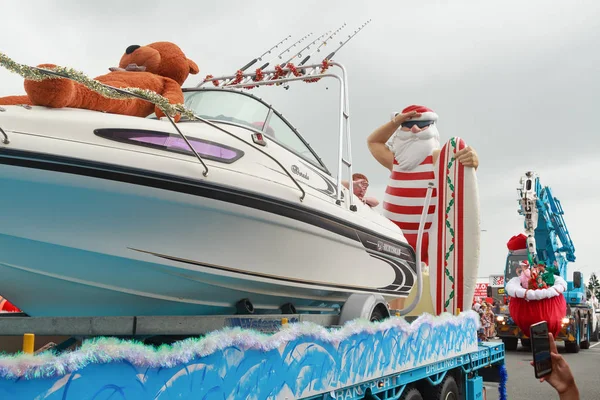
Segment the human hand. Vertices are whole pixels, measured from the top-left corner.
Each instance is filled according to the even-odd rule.
[[[474,149],[468,146],[463,149],[457,152],[454,157],[457,160],[465,167],[474,167],[476,170],[479,164],[478,156]]]
[[[371,207],[378,207],[376,206],[380,203],[379,202],[376,198],[372,197],[365,197],[363,200],[365,204]]]
[[[367,180],[365,179],[358,179],[354,181],[353,180],[353,185],[354,193],[358,198],[362,200],[368,188],[369,184]]]
[[[541,378],[540,382],[548,382],[559,394],[561,400],[572,400],[579,399],[579,393],[573,376],[569,366],[562,356],[558,352],[552,333],[548,333],[552,367],[552,373]],[[532,360],[529,365],[535,365]]]
[[[419,118],[421,115],[421,113],[417,113],[416,111],[411,111],[407,113],[397,113],[393,116],[392,121],[394,124],[398,126],[407,121],[413,118]]]

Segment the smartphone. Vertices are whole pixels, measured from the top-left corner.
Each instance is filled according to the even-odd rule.
[[[530,326],[530,339],[534,365],[535,375],[538,379],[551,373],[552,371],[552,364],[550,352],[550,345],[548,333],[547,321],[542,321]]]

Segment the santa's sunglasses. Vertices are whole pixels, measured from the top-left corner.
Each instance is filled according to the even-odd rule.
[[[426,120],[424,121],[407,121],[402,123],[401,126],[407,128],[411,128],[415,125],[422,129],[434,123],[435,122],[430,120]]]

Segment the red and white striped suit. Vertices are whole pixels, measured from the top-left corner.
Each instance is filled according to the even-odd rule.
[[[399,226],[410,245],[416,250],[416,246],[419,223],[429,182],[435,182],[435,176],[432,155],[428,155],[417,167],[410,171],[401,171],[395,158],[393,168],[384,197],[383,208],[383,215]],[[428,257],[429,231],[433,221],[436,204],[437,190],[433,189],[432,200],[430,204],[426,221],[422,244],[421,261],[428,265]]]

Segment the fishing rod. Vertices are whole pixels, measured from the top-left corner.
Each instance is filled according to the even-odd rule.
[[[284,39],[282,40],[265,52],[258,57],[255,58],[249,62],[239,70],[244,71],[253,65],[257,62],[262,60],[262,59],[265,55],[269,54],[275,49],[290,38],[291,38],[291,35],[289,35]]]
[[[305,64],[315,52],[320,52],[320,48],[326,45],[328,40],[332,39],[336,34],[346,26],[346,22],[343,25],[332,33],[325,39],[321,43],[317,48],[317,49],[310,54],[301,61],[297,66],[301,66]],[[283,67],[293,60],[296,57],[302,57],[302,51],[307,50],[311,46],[317,42],[323,37],[329,34],[332,31],[329,31],[324,34],[320,36],[304,48],[293,57],[284,63],[279,66]],[[305,69],[301,69],[300,73],[304,75],[306,73]],[[283,87],[287,90],[289,89],[289,85],[286,83]]]
[[[348,39],[345,40],[340,42],[340,46],[332,52],[326,57],[325,56],[325,60],[331,60],[336,53],[338,51],[349,41],[361,31],[365,26],[371,22],[371,19],[370,19],[362,25],[357,29],[350,35],[348,35]]]
[[[298,65],[298,66],[302,66],[303,65],[309,60],[311,56],[317,52],[320,52],[321,47],[326,46],[328,41],[334,37],[341,30],[346,26],[345,22],[342,26],[335,31],[328,37],[324,40],[322,42],[315,50],[301,61]]]
[[[322,47],[327,46],[325,45],[347,25],[345,23],[331,34],[328,34],[332,31],[328,31],[311,42],[300,50],[293,56],[280,65],[281,69],[284,67],[296,57],[302,57],[302,52],[308,49],[324,37],[324,36],[329,35],[326,39],[322,40],[321,44],[311,53],[302,60],[298,65],[299,66],[306,64],[309,59],[316,53],[320,52]],[[324,58],[323,61],[332,59],[337,52],[361,31],[373,20],[370,19],[356,29],[344,40],[340,41],[338,47]],[[259,68],[261,71],[270,65],[272,61],[278,58],[281,59],[282,55],[289,51],[314,33],[311,32],[294,43]],[[291,37],[291,34],[289,36],[258,57],[251,61],[239,70],[243,71],[262,59],[265,55],[269,53]],[[305,70],[301,69],[303,75]]]
[[[283,68],[285,66],[295,58],[297,57],[301,57],[302,56],[302,52],[308,49],[314,44],[322,38],[330,33],[332,31],[327,31],[316,39],[303,48],[299,51],[293,56],[279,66]]]
[[[259,69],[263,70],[268,66],[269,66],[271,62],[277,58],[281,59],[281,56],[292,49],[294,47],[312,35],[313,34],[312,32],[307,35],[303,37],[290,46],[284,50],[278,55],[260,67]]]

